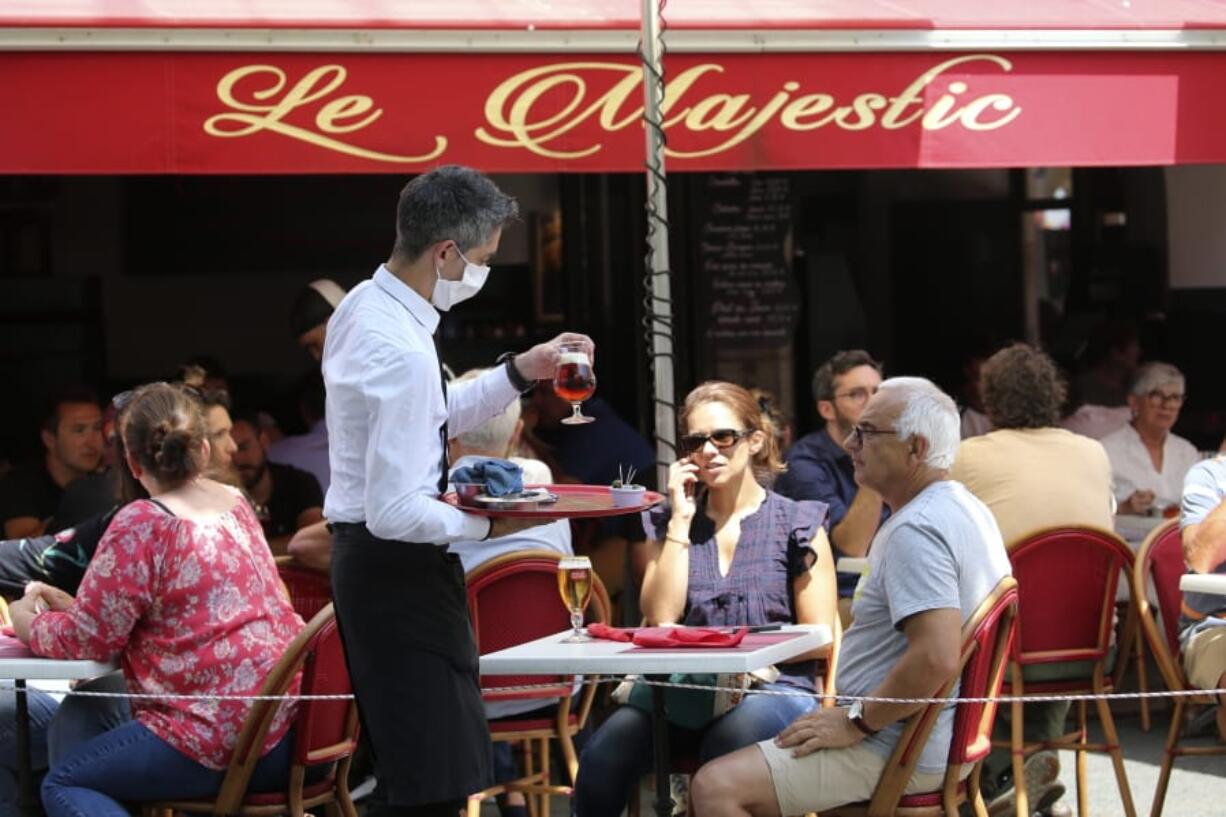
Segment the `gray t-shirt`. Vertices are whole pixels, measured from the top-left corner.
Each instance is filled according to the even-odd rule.
[[[1180,524],[1181,528],[1200,523],[1226,498],[1226,456],[1218,456],[1198,463],[1189,469],[1185,477],[1182,494]],[[1181,639],[1185,645],[1192,636],[1209,627],[1226,625],[1226,620],[1221,617],[1224,597],[1214,594],[1185,592],[1183,596],[1185,604],[1193,610],[1205,614],[1206,618],[1195,621],[1186,616],[1181,616]],[[1215,567],[1213,573],[1226,574],[1226,561]]]
[[[1011,569],[999,529],[989,509],[958,482],[945,480],[933,483],[891,516],[874,537],[868,559],[868,566],[855,591],[852,610],[855,621],[843,638],[837,677],[839,693],[856,696],[872,694],[905,652],[908,642],[901,628],[907,617],[934,609],[960,609],[963,624]],[[952,732],[953,706],[943,710],[919,759],[918,770],[939,773],[945,769]],[[888,758],[902,732],[903,722],[896,722],[865,741],[866,747]]]

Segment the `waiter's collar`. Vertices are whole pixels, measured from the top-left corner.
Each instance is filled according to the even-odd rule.
[[[375,283],[405,307],[409,312],[430,334],[434,333],[440,321],[439,313],[433,305],[391,272],[385,265],[381,265],[372,278]]]

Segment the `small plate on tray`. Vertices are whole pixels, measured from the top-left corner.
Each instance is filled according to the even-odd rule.
[[[544,488],[539,487],[526,489],[522,492],[500,496],[490,496],[482,492],[471,498],[475,506],[489,510],[535,510],[558,501],[557,495]]]
[[[467,497],[451,491],[442,497],[444,501],[467,512],[492,517],[532,517],[546,519],[603,517],[634,514],[650,508],[665,498],[655,491],[644,491],[638,504],[623,507],[615,504],[610,487],[567,484],[527,485],[524,492],[513,496],[489,497],[483,493],[466,489]]]

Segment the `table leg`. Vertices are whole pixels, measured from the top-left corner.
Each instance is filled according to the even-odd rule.
[[[651,689],[653,706],[652,720],[653,732],[653,743],[656,785],[656,800],[655,805],[656,817],[671,817],[674,805],[671,794],[669,741],[668,728],[665,711],[664,687],[653,685]],[[667,676],[648,676],[648,680],[657,681],[667,680]]]
[[[18,679],[14,681],[18,776],[19,790],[19,810],[22,815],[42,815],[41,804],[33,789],[33,774],[31,766],[28,703],[25,692],[27,683],[23,680]]]

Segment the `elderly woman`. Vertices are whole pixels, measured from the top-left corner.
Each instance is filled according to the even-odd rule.
[[[1133,379],[1128,400],[1133,418],[1129,424],[1101,440],[1110,458],[1120,513],[1143,515],[1179,506],[1184,478],[1191,466],[1199,460],[1199,455],[1192,443],[1169,432],[1177,420],[1186,395],[1184,376],[1175,366],[1161,362],[1152,362],[1139,367]]]

